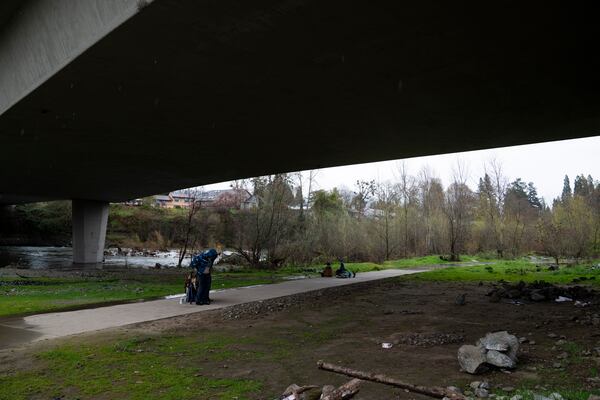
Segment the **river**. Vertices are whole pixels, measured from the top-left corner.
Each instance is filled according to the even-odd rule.
[[[6,246],[0,246],[0,268],[10,266],[31,269],[53,269],[68,268],[72,266],[72,247]],[[115,251],[109,252],[105,257],[104,267],[128,267],[151,268],[155,267],[157,263],[164,267],[176,267],[178,260],[178,254],[175,250],[167,252],[158,252],[153,255],[149,255],[135,254],[130,256],[122,255],[117,255]],[[184,265],[189,263],[189,260],[185,260]]]

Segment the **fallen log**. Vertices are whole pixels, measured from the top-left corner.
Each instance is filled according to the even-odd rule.
[[[461,394],[442,387],[427,387],[418,385],[414,385],[394,378],[389,377],[383,374],[377,374],[370,372],[366,372],[352,369],[325,362],[321,360],[316,363],[319,369],[325,370],[345,375],[351,377],[370,381],[388,385],[404,389],[416,393],[432,397],[441,399],[445,397],[455,400],[463,400],[466,398]]]
[[[342,385],[336,389],[329,393],[325,394],[325,393],[321,396],[321,400],[343,400],[352,398],[359,391],[359,387],[362,381],[359,379],[352,379],[352,380]]]

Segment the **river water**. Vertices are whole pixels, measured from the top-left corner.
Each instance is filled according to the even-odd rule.
[[[72,247],[44,247],[12,246],[0,246],[0,268],[10,266],[31,269],[52,269],[69,268],[72,264]],[[178,255],[177,251],[171,251],[167,252],[158,252],[153,256],[137,254],[131,256],[119,255],[114,253],[105,256],[105,261],[103,265],[107,267],[127,267],[154,268],[158,262],[163,267],[176,267],[178,260]],[[184,261],[184,265],[189,264],[189,259]]]

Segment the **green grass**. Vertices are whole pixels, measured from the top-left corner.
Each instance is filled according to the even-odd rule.
[[[318,323],[300,320],[302,326],[293,328],[273,326],[264,331],[241,332],[237,330],[201,330],[179,334],[164,333],[155,335],[139,334],[133,336],[126,333],[93,345],[88,341],[61,345],[33,355],[28,367],[21,366],[0,376],[0,399],[44,399],[64,396],[68,398],[152,399],[244,399],[250,396],[261,398],[264,390],[262,381],[254,379],[231,378],[228,369],[220,369],[227,365],[238,365],[259,360],[261,365],[282,364],[297,356],[298,348],[319,346],[339,339],[339,333],[353,317],[344,315],[334,317]]]
[[[21,371],[0,377],[0,398],[25,399],[40,396],[44,398],[59,397],[68,393],[68,398],[87,397],[100,395],[104,398],[119,398],[136,400],[157,399],[236,398],[243,399],[245,394],[257,392],[263,387],[260,382],[243,379],[229,379],[209,377],[202,373],[198,357],[208,360],[239,358],[239,353],[227,349],[237,340],[233,338],[221,337],[196,338],[172,336],[134,338],[107,345],[85,346],[64,346],[38,354],[34,369],[30,371]]]
[[[591,263],[568,267],[562,267],[557,271],[548,271],[546,267],[538,268],[527,260],[523,259],[517,260],[497,260],[488,265],[465,267],[450,267],[427,272],[403,278],[404,279],[431,281],[498,281],[502,280],[510,282],[516,282],[520,281],[531,282],[538,280],[542,280],[554,284],[571,284],[573,279],[583,277],[589,278],[584,283],[599,286],[600,286],[600,270],[591,268],[597,261]]]
[[[42,278],[26,279],[31,284],[25,285],[10,285],[15,279],[1,279],[4,284],[0,288],[0,317],[4,316],[39,313],[76,308],[86,305],[159,298],[168,295],[183,293],[183,282],[186,271],[182,271],[181,276],[155,277],[141,277],[137,279],[62,279]],[[275,283],[282,280],[284,274],[272,274],[265,272],[246,272],[242,273],[223,273],[214,275],[212,289],[219,289]]]

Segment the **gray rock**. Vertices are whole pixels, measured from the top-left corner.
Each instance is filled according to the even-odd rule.
[[[509,399],[512,400],[523,400],[523,396],[519,395],[514,395],[516,396],[513,396]]]
[[[501,388],[504,392],[512,392],[516,389],[514,387],[510,386],[505,386]]]
[[[445,389],[447,390],[454,393],[459,394],[463,394],[463,390],[455,386],[449,386]]]
[[[487,381],[482,381],[479,386],[479,387],[484,389],[489,390],[491,387],[490,383]]]
[[[479,398],[485,398],[489,397],[489,393],[487,389],[481,388],[477,388],[474,392],[475,396],[476,396]]]
[[[481,383],[480,381],[474,381],[469,384],[469,385],[472,389],[476,389],[479,388],[479,387]]]
[[[553,393],[548,396],[548,397],[553,400],[564,400],[564,398],[558,393]]]
[[[471,374],[476,374],[482,372],[486,369],[485,362],[486,364],[486,358],[485,351],[482,347],[469,345],[464,345],[459,348],[458,353],[458,360],[460,365],[463,370]]]
[[[505,368],[512,369],[516,367],[515,361],[505,354],[495,350],[489,350],[486,355],[486,361],[490,364],[501,368]]]
[[[533,394],[533,400],[553,400],[545,396],[538,394]]]
[[[517,354],[519,347],[519,339],[515,336],[510,334],[506,331],[498,331],[500,332],[489,333],[483,338],[478,341],[483,346],[488,350],[494,350],[498,351],[507,352],[507,354],[513,361],[517,362]]]

